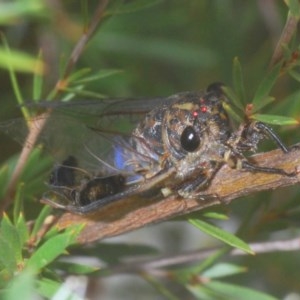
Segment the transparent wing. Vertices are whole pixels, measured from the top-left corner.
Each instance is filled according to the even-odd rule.
[[[43,144],[47,151],[50,152],[58,163],[63,161],[70,156],[76,157],[79,167],[90,173],[98,172],[104,175],[114,174],[125,170],[116,170],[115,163],[115,148],[127,147],[127,153],[134,151],[127,142],[131,138],[130,134],[140,120],[144,118],[145,114],[154,108],[160,105],[167,105],[177,100],[178,96],[176,95],[168,98],[138,99],[116,99],[77,101],[66,103],[43,102],[31,107],[35,109],[50,109],[51,113],[47,118],[46,124],[43,128],[36,143]],[[28,127],[26,122],[22,119],[14,119],[0,124],[0,129],[5,132],[14,139],[23,144],[28,133]],[[38,129],[44,121],[45,115],[43,114],[29,121],[31,124]]]
[[[154,188],[176,171],[170,169],[163,172],[160,168],[159,157],[152,155],[154,151],[148,143],[143,143],[150,149],[138,154],[136,145],[144,142],[137,137],[132,136],[131,132],[149,111],[160,106],[167,106],[178,100],[184,94],[178,94],[168,98],[114,100],[88,101],[76,101],[68,103],[52,103],[44,102],[37,105],[31,105],[33,109],[48,111],[26,122],[22,119],[11,120],[0,124],[0,129],[21,143],[30,144],[34,142],[25,138],[28,136],[28,123],[32,131],[40,132],[36,143],[43,144],[47,151],[51,153],[57,162],[49,178],[49,185],[50,191],[44,195],[45,202],[54,206],[80,213],[89,213],[109,203],[147,191]],[[149,176],[143,177],[146,171]]]

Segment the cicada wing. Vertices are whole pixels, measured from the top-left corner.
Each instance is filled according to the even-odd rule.
[[[115,165],[115,149],[119,149],[123,147],[127,148],[126,154],[133,150],[127,142],[130,137],[131,132],[139,121],[144,117],[146,113],[154,107],[167,101],[165,98],[146,99],[107,100],[101,101],[76,101],[68,103],[53,103],[45,102],[32,106],[36,109],[47,108],[51,109],[51,114],[42,114],[26,122],[21,118],[8,121],[0,124],[0,129],[22,144],[32,145],[33,142],[44,145],[46,149],[55,159],[59,164],[71,156],[76,158],[78,162],[78,167],[83,169],[90,173],[99,172],[104,175],[109,175],[123,170],[116,170]],[[28,131],[28,123],[38,134],[38,140],[27,140]]]

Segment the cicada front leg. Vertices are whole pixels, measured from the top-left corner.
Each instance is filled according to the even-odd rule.
[[[236,145],[238,152],[246,151],[256,151],[259,142],[267,137],[273,140],[277,146],[281,149],[283,153],[288,153],[289,150],[284,144],[279,137],[273,130],[273,129],[264,123],[259,121],[255,121],[249,123],[245,125],[240,136],[239,141]],[[287,176],[294,176],[298,173],[296,171],[292,172],[288,172],[282,169],[278,168],[268,167],[264,167],[253,164],[245,159],[240,159],[239,163],[239,167],[244,170],[252,172],[257,172],[277,174]]]

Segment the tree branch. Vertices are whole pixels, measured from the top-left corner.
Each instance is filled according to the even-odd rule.
[[[79,243],[88,243],[108,237],[119,235],[123,233],[137,229],[147,225],[157,223],[178,216],[219,204],[228,204],[234,199],[261,191],[275,189],[286,186],[293,185],[299,182],[299,176],[288,177],[275,174],[255,173],[232,169],[225,165],[216,175],[209,186],[202,194],[214,195],[218,195],[208,200],[183,199],[175,196],[171,196],[158,201],[149,201],[137,197],[127,199],[108,205],[91,215],[85,216],[73,214],[66,212],[58,219],[56,226],[60,229],[66,228],[75,224],[84,223],[85,226],[78,239]],[[300,143],[293,147],[289,153],[284,154],[279,150],[275,150],[268,152],[255,155],[251,157],[251,161],[261,166],[265,166],[278,168],[282,168],[288,172],[292,172],[300,166]]]

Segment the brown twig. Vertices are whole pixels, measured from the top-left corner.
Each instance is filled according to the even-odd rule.
[[[216,247],[212,248],[202,249],[191,251],[189,251],[171,256],[162,256],[149,259],[142,259],[138,260],[134,257],[134,261],[130,260],[130,259],[125,262],[112,266],[109,266],[109,274],[132,273],[148,272],[152,273],[153,270],[162,269],[168,268],[176,266],[192,264],[198,261],[203,260],[214,254],[222,249],[221,247]],[[248,244],[255,254],[265,253],[269,253],[287,251],[300,251],[300,238],[292,238],[294,239],[276,241],[266,242],[252,243]],[[230,256],[244,256],[250,254],[237,249],[233,249],[227,253]],[[102,272],[105,272],[105,269],[102,269]]]
[[[142,198],[129,198],[109,205],[91,215],[85,216],[77,215],[69,213],[64,213],[58,221],[56,225],[60,230],[75,224],[82,223],[86,224],[78,239],[79,243],[88,243],[108,237],[117,235],[140,228],[144,226],[159,222],[194,211],[199,210],[215,205],[229,203],[234,199],[261,191],[275,189],[281,187],[295,184],[299,182],[298,176],[289,177],[271,174],[247,172],[228,168],[228,166],[224,166],[216,175],[211,184],[205,193],[211,195],[217,195],[217,197],[206,200],[183,199],[175,196],[171,196],[155,202],[148,201]],[[250,158],[259,165],[271,167],[282,168],[289,172],[295,171],[300,165],[300,144],[296,144],[289,153],[283,154],[280,150],[276,150],[256,155]]]
[[[16,186],[20,177],[25,166],[29,156],[33,149],[33,147],[37,140],[39,135],[45,124],[47,119],[46,115],[45,113],[45,118],[41,118],[34,121],[34,124],[31,124],[29,133],[26,139],[17,163],[9,182],[7,186],[6,194],[0,204],[0,212],[3,212],[9,205],[12,201],[14,197],[16,190]]]
[[[290,14],[290,12],[289,11],[287,18],[285,26],[278,41],[271,59],[270,64],[270,68],[271,68],[275,65],[281,60],[283,56],[284,50],[283,46],[288,44],[291,40],[293,36],[297,29],[297,25],[299,21],[299,18]]]
[[[75,46],[70,56],[70,58],[67,64],[63,78],[63,80],[67,79],[71,72],[74,66],[77,62],[84,49],[84,48],[91,37],[97,28],[98,25],[103,16],[106,6],[107,8],[108,0],[103,0],[101,1],[100,1],[91,21],[85,32],[84,32],[79,40]]]

